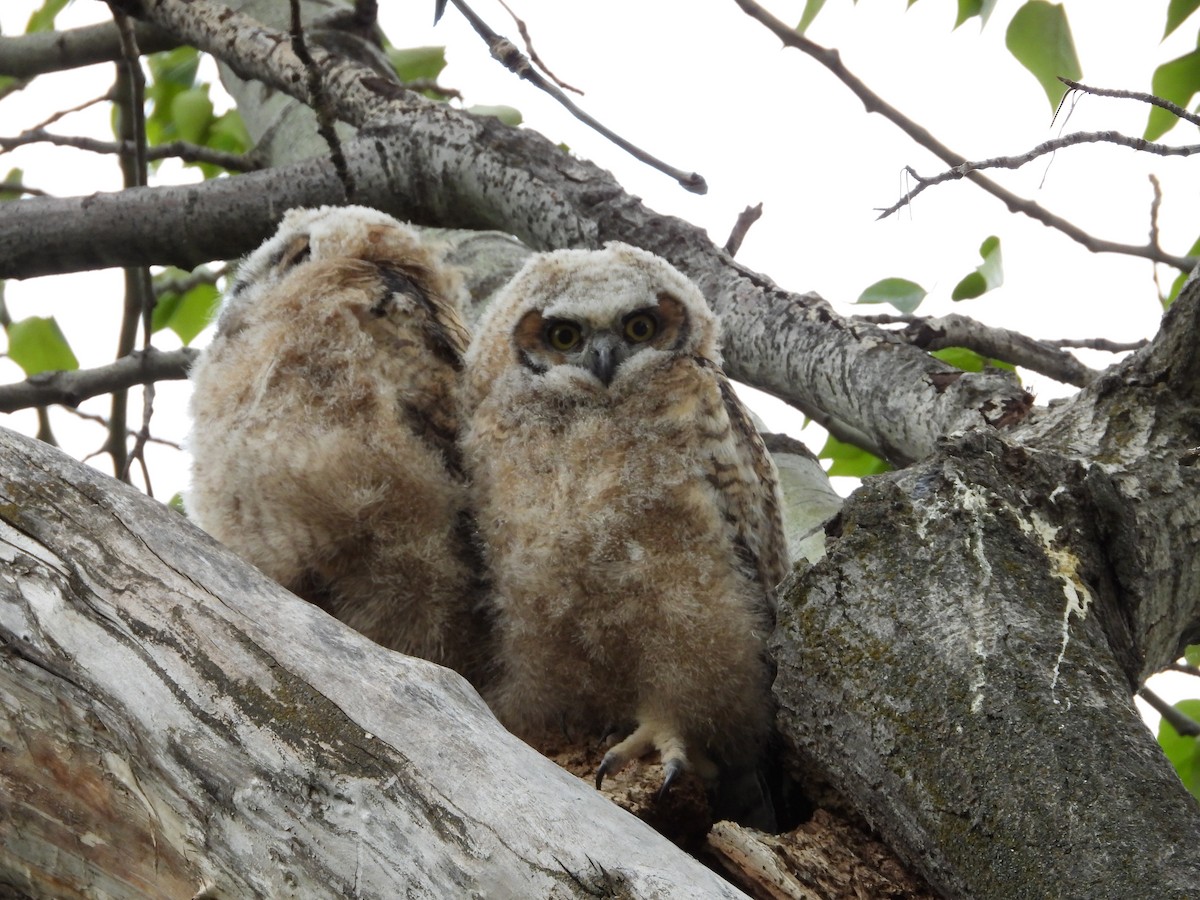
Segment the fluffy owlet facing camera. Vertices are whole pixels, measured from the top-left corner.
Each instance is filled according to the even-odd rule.
[[[361,206],[288,211],[276,234],[245,260],[224,297],[216,335],[193,369],[192,485],[186,508],[198,524],[274,579],[385,646],[475,674],[481,649],[471,603],[476,589],[466,521],[466,488],[458,464],[456,391],[468,336],[456,310],[457,284],[415,232],[382,213]]]
[[[697,288],[663,259],[616,242],[599,251],[564,250],[532,258],[487,310],[466,361],[463,446],[493,586],[498,671],[488,698],[501,721],[530,740],[561,731],[624,736],[603,758],[596,780],[655,749],[665,766],[664,787],[687,768],[711,780],[719,771],[753,768],[770,733],[772,672],[764,643],[773,624],[774,589],[786,572],[786,555],[774,465],[720,367],[717,322]]]

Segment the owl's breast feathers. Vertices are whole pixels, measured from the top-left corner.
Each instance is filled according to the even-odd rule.
[[[702,357],[643,354],[635,366],[620,374],[607,389],[568,366],[557,367],[532,391],[523,377],[519,401],[499,389],[488,402],[518,418],[501,429],[509,451],[493,447],[492,490],[512,496],[502,503],[505,517],[524,519],[538,539],[524,542],[530,566],[562,557],[589,562],[575,570],[579,578],[601,581],[610,590],[614,579],[626,582],[661,572],[686,556],[688,569],[697,566],[719,572],[731,567],[756,586],[772,607],[774,589],[787,570],[775,468],[750,418],[718,365]],[[581,459],[578,467],[562,466],[563,459]],[[552,531],[537,526],[546,520],[558,523]],[[541,485],[531,496],[528,485]]]

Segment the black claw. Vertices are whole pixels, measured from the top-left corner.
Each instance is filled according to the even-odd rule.
[[[598,768],[596,774],[595,783],[597,790],[601,789],[604,776],[610,772],[612,768],[614,760],[610,754],[606,754]]]
[[[677,759],[672,759],[665,764],[665,772],[663,782],[657,794],[657,799],[661,801],[676,778],[684,772],[684,763]]]

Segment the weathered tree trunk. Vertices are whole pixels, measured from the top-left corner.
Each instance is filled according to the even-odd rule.
[[[1008,435],[973,432],[948,442],[935,457],[901,472],[874,478],[848,500],[826,558],[796,578],[786,593],[773,646],[781,667],[775,689],[784,707],[780,727],[905,859],[948,897],[1193,897],[1200,882],[1200,807],[1188,796],[1132,705],[1131,690],[1146,676],[1177,657],[1200,625],[1195,547],[1200,533],[1200,474],[1195,469],[1197,377],[1193,349],[1200,338],[1200,283],[1193,282],[1165,319],[1159,338],[1074,398]]]
[[[466,682],[448,670],[384,650],[265,579],[166,507],[30,439],[0,430],[0,884],[35,896],[314,897],[585,896],[604,889],[621,896],[734,897],[739,893],[633,817],[505,732]]]

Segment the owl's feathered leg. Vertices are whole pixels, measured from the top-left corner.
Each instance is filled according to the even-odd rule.
[[[596,787],[600,788],[606,775],[617,772],[632,760],[640,758],[655,749],[659,752],[665,772],[663,783],[659,791],[660,798],[684,771],[692,769],[708,780],[716,774],[716,767],[704,754],[697,754],[694,762],[689,760],[686,742],[676,727],[667,723],[643,719],[633,733],[606,752],[596,773]]]

